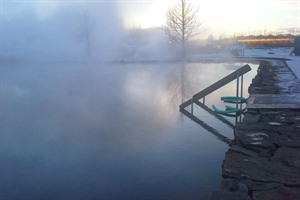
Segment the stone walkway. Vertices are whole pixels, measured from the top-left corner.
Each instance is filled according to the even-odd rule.
[[[258,108],[256,109],[248,109],[242,122],[238,124],[235,133],[235,144],[226,153],[222,168],[223,179],[220,187],[220,191],[213,193],[212,200],[236,200],[252,200],[291,200],[300,199],[300,109],[280,109],[272,108],[262,109]],[[272,60],[268,61],[261,61],[257,76],[253,80],[249,90],[249,94],[266,94],[291,95],[300,93],[300,82],[289,68],[284,61]]]

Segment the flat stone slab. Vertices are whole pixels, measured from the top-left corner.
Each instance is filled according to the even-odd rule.
[[[299,188],[293,188],[281,186],[277,188],[272,190],[264,191],[258,191],[253,193],[253,200],[290,200],[294,200],[299,199],[300,195],[300,191]]]
[[[229,150],[226,154],[226,158],[223,164],[223,176],[226,178],[232,178],[241,179],[245,178],[249,179],[253,181],[258,181],[268,183],[276,182],[281,183],[287,186],[294,187],[300,187],[300,169],[295,167],[289,166],[277,161],[272,161],[266,157],[253,157],[239,153]]]
[[[247,103],[247,109],[299,109],[300,111],[300,93],[295,93],[293,94],[254,94],[250,95],[250,96]]]
[[[299,148],[295,148],[281,147],[275,152],[272,158],[272,160],[277,161],[279,161],[286,164],[287,165],[294,167],[296,167],[300,169],[300,150]]]

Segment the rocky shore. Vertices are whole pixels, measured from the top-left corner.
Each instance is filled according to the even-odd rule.
[[[291,200],[300,199],[300,109],[279,109],[269,108],[267,109],[248,109],[241,123],[238,123],[235,132],[235,139],[234,143],[226,153],[222,168],[223,179],[220,186],[220,190],[213,193],[211,200],[270,200]],[[293,94],[300,93],[300,82],[295,76],[283,60],[262,60],[260,64],[257,75],[253,80],[249,88],[249,94]]]

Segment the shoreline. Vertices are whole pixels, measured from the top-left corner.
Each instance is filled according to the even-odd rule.
[[[234,199],[249,200],[282,199],[287,200],[300,199],[300,109],[272,108],[264,109],[248,109],[244,117],[242,122],[238,123],[235,132],[235,144],[230,147],[225,156],[222,167],[222,171],[223,179],[220,185],[220,190],[213,193],[211,200],[236,200]],[[258,73],[249,87],[249,95],[265,94],[286,96],[300,93],[300,82],[284,60],[261,60],[258,70]],[[298,104],[300,100],[296,100]]]

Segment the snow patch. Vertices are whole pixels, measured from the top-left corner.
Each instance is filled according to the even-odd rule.
[[[263,137],[254,137],[256,138],[251,138],[251,140],[256,141],[260,141],[264,139]]]
[[[248,134],[248,136],[252,137],[263,136],[268,137],[270,136],[266,134],[261,132],[256,132],[258,133],[252,133]]]
[[[259,145],[263,143],[261,142],[253,142],[249,144],[255,145]]]
[[[267,124],[274,126],[280,126],[281,124],[282,123],[274,122],[270,122]]]

